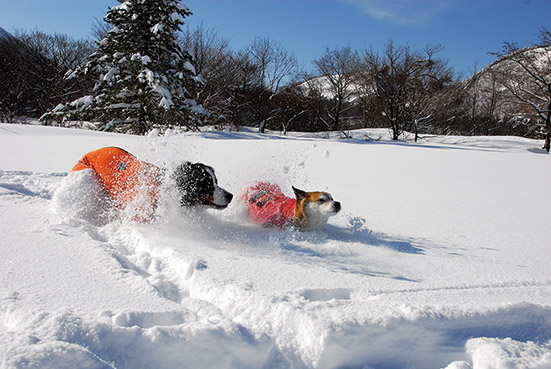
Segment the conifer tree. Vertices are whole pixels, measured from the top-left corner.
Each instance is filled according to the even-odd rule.
[[[196,75],[190,54],[181,47],[177,39],[177,33],[184,22],[185,17],[192,14],[189,9],[177,0],[118,0],[122,4],[109,9],[104,21],[114,26],[98,44],[97,50],[89,56],[85,64],[69,74],[67,78],[82,77],[90,78],[96,82],[91,95],[85,96],[65,105],[60,105],[42,118],[46,119],[62,120],[87,120],[99,123],[98,129],[144,134],[154,125],[181,125],[192,126],[193,116],[204,114],[204,110],[194,101],[186,88],[198,83],[203,83],[202,78]]]

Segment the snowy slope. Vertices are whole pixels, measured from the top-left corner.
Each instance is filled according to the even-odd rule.
[[[1,368],[237,368],[551,368],[551,280],[548,207],[551,202],[551,158],[538,149],[540,142],[517,138],[483,138],[437,137],[419,144],[362,140],[363,132],[355,132],[357,139],[325,139],[304,135],[286,137],[249,133],[209,132],[158,137],[140,137],[46,127],[0,124],[0,345]],[[95,179],[83,173],[66,173],[83,154],[100,146],[121,146],[147,161],[169,167],[187,159],[214,165],[221,185],[236,194],[249,183],[258,179],[276,181],[289,195],[291,184],[306,190],[328,190],[344,207],[321,232],[309,234],[260,228],[248,223],[237,198],[225,211],[193,211],[177,209],[167,192],[158,220],[153,225],[104,220],[94,205]],[[382,133],[369,131],[372,138]]]
[[[531,81],[534,79],[515,61],[502,57],[493,62],[479,71],[473,76],[465,81],[466,84],[473,86],[471,93],[477,95],[476,101],[477,109],[484,109],[481,111],[488,111],[491,99],[495,99],[495,93],[502,95],[495,107],[495,112],[496,116],[502,117],[507,115],[516,114],[526,115],[526,111],[523,110],[518,103],[512,103],[518,99],[511,97],[510,93],[505,86],[497,82],[502,79],[504,74],[515,75],[525,87],[529,89],[532,95],[531,99],[536,98],[533,96],[541,96],[541,92]],[[537,71],[547,79],[551,76],[551,46],[544,47],[528,47],[518,51],[522,56],[518,60],[526,60],[532,71]]]
[[[298,87],[306,93],[310,93],[311,88],[318,93],[323,97],[331,100],[335,98],[335,88],[333,87],[329,78],[325,76],[320,76],[311,78],[305,82],[301,83]],[[351,83],[349,87],[345,91],[351,96],[347,99],[350,101],[354,101],[361,94],[364,89],[359,84],[355,83]]]
[[[11,35],[11,34],[1,27],[0,28],[0,40],[7,39],[14,36]]]

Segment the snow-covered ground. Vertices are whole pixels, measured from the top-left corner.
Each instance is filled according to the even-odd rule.
[[[540,142],[517,138],[434,137],[417,144],[376,140],[384,131],[354,132],[355,139],[324,138],[305,134],[288,137],[241,132],[209,132],[158,137],[140,137],[39,126],[0,124],[0,367],[5,368],[171,368],[449,368],[551,368],[551,234],[549,210],[551,203],[551,157],[538,149]],[[226,211],[182,211],[168,199],[159,210],[160,218],[150,225],[106,220],[94,204],[94,178],[82,173],[66,174],[85,152],[106,146],[119,146],[152,163],[169,167],[184,160],[200,161],[215,167],[220,184],[237,196]],[[256,180],[276,181],[290,196],[292,184],[305,190],[328,190],[344,207],[321,232],[311,233],[265,229],[249,223],[237,195],[247,185]],[[367,132],[373,140],[361,139]]]

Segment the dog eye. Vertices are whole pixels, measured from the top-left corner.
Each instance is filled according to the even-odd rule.
[[[319,201],[317,202],[323,203],[327,201],[326,199],[322,198],[321,198],[317,200]]]

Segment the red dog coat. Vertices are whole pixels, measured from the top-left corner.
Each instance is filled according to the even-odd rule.
[[[73,167],[72,171],[79,171],[85,169],[92,169],[105,189],[116,202],[124,209],[130,208],[134,211],[133,218],[136,220],[144,221],[152,216],[157,201],[159,197],[159,185],[157,179],[160,172],[159,168],[153,165],[143,162],[139,160],[129,153],[122,149],[114,147],[107,147],[90,152],[84,155],[77,164]]]
[[[249,216],[253,222],[269,227],[284,228],[289,225],[292,219],[296,203],[296,199],[285,196],[279,186],[265,182],[261,182],[253,186],[248,187],[245,191],[243,198],[248,208]]]

